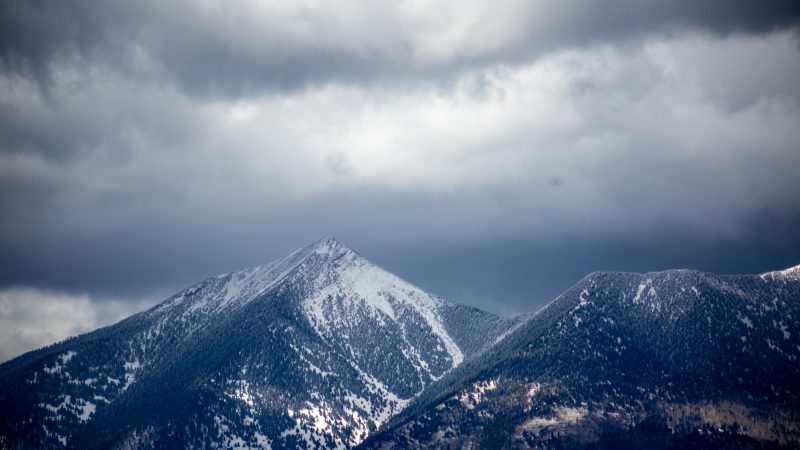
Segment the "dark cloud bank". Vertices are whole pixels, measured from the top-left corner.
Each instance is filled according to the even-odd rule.
[[[535,310],[591,270],[644,271],[683,267],[726,273],[767,271],[800,263],[800,63],[797,2],[707,1],[652,2],[609,0],[600,2],[460,2],[437,7],[404,3],[340,2],[334,10],[308,4],[232,2],[85,2],[7,1],[0,4],[0,307],[6,325],[55,305],[73,304],[96,309],[61,327],[52,307],[31,330],[12,333],[0,357],[61,337],[44,331],[57,328],[68,334],[110,321],[204,277],[270,261],[329,233],[379,264],[440,295],[508,314]]]
[[[717,35],[768,33],[796,26],[800,15],[800,5],[792,1],[735,0],[722,3],[710,0],[647,1],[609,0],[589,3],[578,1],[501,2],[495,5],[445,5],[453,7],[407,12],[404,3],[371,6],[368,2],[344,2],[330,9],[308,4],[284,8],[256,2],[210,3],[203,5],[190,1],[97,2],[76,0],[60,2],[11,0],[0,5],[0,51],[3,69],[29,77],[46,89],[62,64],[85,66],[95,64],[158,82],[172,83],[190,94],[236,96],[251,94],[263,89],[281,91],[331,81],[363,82],[385,77],[436,77],[471,66],[525,61],[547,52],[561,48],[635,39],[654,34],[671,34],[694,28]],[[449,22],[457,22],[462,15],[471,22],[464,44],[434,58],[419,58],[429,44],[417,36],[428,32],[446,35]],[[478,15],[483,12],[506,8],[506,14]],[[483,49],[473,44],[484,39],[491,42]],[[504,28],[514,29],[506,36],[495,36]]]

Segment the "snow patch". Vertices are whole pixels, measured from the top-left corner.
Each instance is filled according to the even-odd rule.
[[[268,437],[264,435],[259,432],[255,432],[254,435],[257,444],[259,448],[267,450],[272,448],[272,442]]]
[[[647,287],[647,285],[643,283],[640,283],[637,289],[637,292],[634,298],[633,297],[633,302],[636,303],[640,301],[641,297],[642,294]]]
[[[58,395],[58,399],[62,399],[60,404],[54,405],[43,403],[38,404],[39,407],[46,410],[50,413],[50,420],[56,421],[60,421],[64,419],[63,411],[73,415],[82,423],[87,422],[91,416],[97,409],[95,404],[89,401],[80,398],[73,400],[72,395]]]
[[[46,425],[42,425],[42,427],[47,437],[52,437],[56,439],[62,446],[66,447],[67,443],[67,438],[64,436],[54,432],[50,432]]]
[[[580,294],[579,299],[579,306],[584,306],[588,304],[589,302],[587,298],[586,298],[589,294],[588,290],[584,289]]]
[[[62,370],[77,353],[73,351],[68,351],[58,356],[54,362],[52,367],[44,366],[43,369],[44,372],[51,375],[56,374],[61,374]]]
[[[777,326],[782,332],[784,339],[787,340],[791,338],[791,332],[788,331],[788,327],[784,322],[782,319],[781,321],[777,323]]]
[[[465,407],[470,410],[474,409],[478,405],[483,401],[486,393],[497,389],[498,384],[496,379],[491,379],[487,381],[474,382],[470,389],[462,391],[458,397],[459,402]]]
[[[251,385],[245,380],[228,381],[233,384],[233,389],[226,392],[229,397],[238,400],[242,402],[252,411],[255,406],[256,397],[253,395]]]
[[[74,351],[71,351],[71,350],[59,356],[62,365],[66,365],[77,353]]]
[[[78,419],[83,423],[87,422],[92,414],[96,412],[96,405],[92,403],[87,401],[83,401],[83,405],[81,407],[81,412],[78,416]]]

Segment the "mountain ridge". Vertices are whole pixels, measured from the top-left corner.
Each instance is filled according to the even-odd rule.
[[[510,320],[435,297],[367,261],[332,237],[324,237],[276,262],[209,278],[178,293],[150,309],[110,326],[16,358],[0,367],[0,399],[5,404],[28,405],[3,413],[0,435],[7,440],[42,446],[84,448],[139,446],[151,443],[162,446],[217,445],[287,448],[303,445],[327,448],[353,446],[399,410],[418,393],[506,328]],[[449,330],[470,324],[471,333]]]
[[[800,402],[796,394],[800,389],[800,342],[796,318],[800,312],[800,284],[791,269],[762,274],[719,276],[699,271],[675,270],[648,273],[596,272],[587,276],[514,329],[492,347],[446,375],[360,447],[375,448],[485,445],[490,437],[494,447],[595,448],[679,447],[691,446],[705,448],[726,443],[735,448],[749,444],[791,446],[800,441]],[[749,415],[775,414],[776,420],[738,424]],[[636,431],[636,424],[656,427],[648,437]],[[687,416],[704,418],[693,423]],[[708,434],[692,433],[699,428]]]
[[[594,271],[537,312],[508,319],[431,295],[374,264],[328,235],[271,263],[214,276],[181,291],[156,306],[107,327],[22,355],[0,365],[0,404],[16,406],[0,411],[0,447],[75,448],[354,448],[472,446],[498,448],[684,448],[787,448],[800,444],[800,327],[800,266],[754,275],[718,275],[686,268],[644,273]]]

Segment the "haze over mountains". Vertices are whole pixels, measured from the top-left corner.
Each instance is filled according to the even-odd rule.
[[[377,267],[333,238],[323,238],[274,263],[208,279],[120,323],[29,353],[0,365],[0,448],[310,448],[543,447],[694,447],[796,446],[800,441],[800,328],[800,267],[755,276],[718,276],[686,269],[646,274],[593,273],[537,313],[510,319],[438,298]]]

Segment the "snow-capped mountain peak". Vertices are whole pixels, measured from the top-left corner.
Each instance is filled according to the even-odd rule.
[[[333,237],[328,236],[317,240],[307,246],[297,250],[286,257],[266,264],[216,276],[181,292],[154,309],[152,313],[161,313],[169,309],[180,308],[184,310],[182,314],[182,319],[195,321],[198,326],[203,320],[197,321],[198,316],[206,316],[220,313],[231,308],[239,308],[262,295],[301,267],[311,264],[321,267],[336,259],[347,256],[352,260],[360,259],[366,261]]]
[[[182,291],[152,309],[104,329],[29,354],[0,366],[0,400],[20,408],[0,413],[0,448],[7,443],[19,443],[24,447],[125,448],[161,447],[260,448],[343,448],[357,445],[379,426],[399,412],[426,387],[501,334],[513,322],[482,311],[444,301],[379,268],[329,235],[281,259],[267,264],[213,277]]]
[[[307,249],[313,249],[314,252],[319,255],[325,255],[333,258],[349,253],[355,253],[332,236],[326,236],[317,240],[305,248]]]

